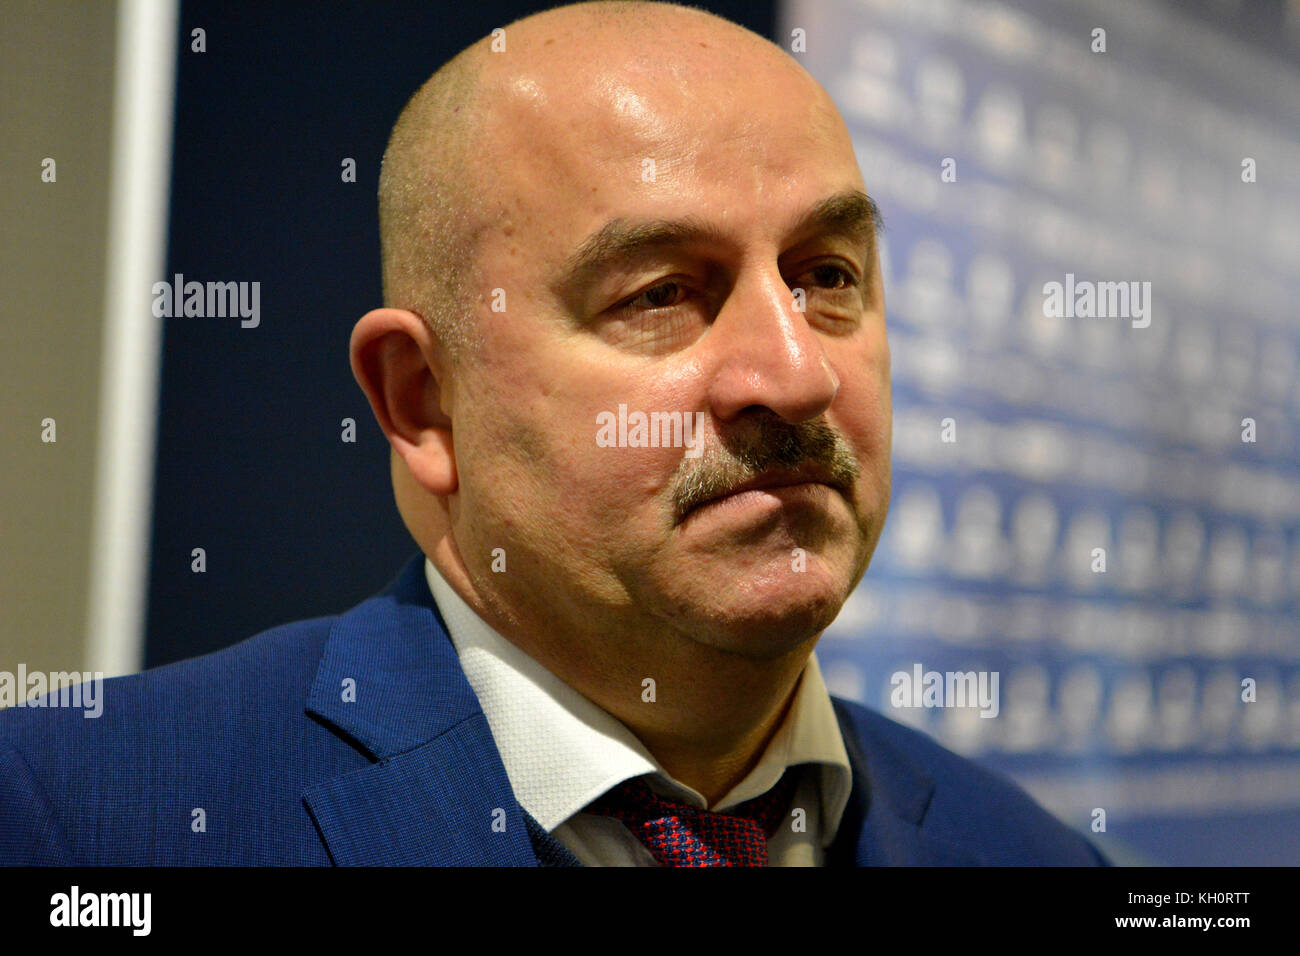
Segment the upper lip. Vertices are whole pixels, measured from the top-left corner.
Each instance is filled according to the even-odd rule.
[[[814,465],[807,465],[795,470],[781,469],[769,470],[734,487],[724,494],[700,503],[701,506],[744,491],[790,486],[808,483],[821,483],[840,488],[824,468]]]

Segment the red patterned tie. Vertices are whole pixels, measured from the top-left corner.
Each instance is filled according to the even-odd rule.
[[[763,867],[767,861],[767,841],[780,825],[789,807],[797,782],[797,774],[787,771],[780,782],[765,793],[726,812],[705,811],[662,797],[650,790],[643,777],[633,778],[617,786],[586,808],[586,812],[611,816],[624,823],[662,865],[675,867],[736,866]]]

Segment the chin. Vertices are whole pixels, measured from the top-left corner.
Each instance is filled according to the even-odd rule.
[[[813,642],[837,617],[849,593],[848,582],[826,573],[815,573],[810,564],[808,571],[798,576],[798,586],[794,588],[788,571],[778,579],[760,579],[716,589],[702,604],[696,639],[701,643],[749,657],[767,658],[785,655]]]

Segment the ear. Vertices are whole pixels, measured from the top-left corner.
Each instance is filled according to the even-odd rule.
[[[350,359],[354,377],[366,395],[376,419],[395,452],[402,457],[415,481],[429,493],[443,497],[456,491],[458,484],[450,419],[441,405],[441,385],[448,366],[445,354],[421,316],[411,311],[380,307],[367,313],[357,322],[350,339]]]

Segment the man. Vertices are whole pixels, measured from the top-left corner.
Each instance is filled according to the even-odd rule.
[[[688,7],[621,2],[571,5],[526,18],[461,52],[412,98],[392,131],[379,188],[386,307],[364,315],[351,336],[352,368],[390,442],[396,504],[421,551],[385,592],[337,618],[287,624],[220,653],[109,683],[99,721],[57,710],[10,711],[0,717],[0,861],[50,863],[651,865],[1098,864],[1101,855],[1012,785],[870,710],[828,697],[812,649],[865,572],[889,507],[890,363],[874,232],[879,224],[842,121],[827,95],[788,54],[736,25]]]

